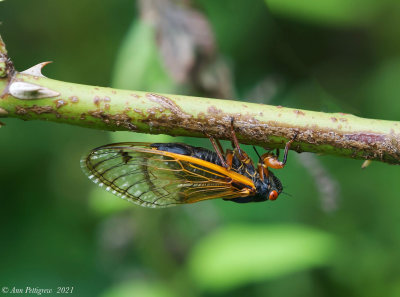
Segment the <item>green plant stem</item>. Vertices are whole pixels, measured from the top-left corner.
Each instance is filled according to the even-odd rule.
[[[377,160],[392,164],[400,164],[400,122],[360,118],[350,114],[317,112],[236,101],[162,94],[106,88],[62,82],[40,76],[40,71],[32,72],[36,75],[11,71],[12,77],[0,78],[0,116],[19,118],[25,120],[43,120],[76,125],[89,128],[109,130],[129,130],[137,132],[178,136],[206,137],[206,133],[220,139],[230,139],[230,122],[233,117],[236,132],[241,143],[257,145],[270,148],[283,148],[286,142],[298,133],[296,140],[290,148],[298,152],[303,151],[362,159]],[[13,92],[14,87],[23,82],[38,89],[24,89],[25,85]],[[37,99],[42,91],[55,97]],[[36,70],[42,68],[37,65]]]

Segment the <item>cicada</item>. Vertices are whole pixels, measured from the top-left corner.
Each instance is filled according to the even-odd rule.
[[[279,179],[271,172],[270,168],[279,169],[285,166],[289,149],[296,136],[286,143],[283,160],[279,161],[279,149],[275,154],[268,152],[260,156],[256,150],[259,160],[257,168],[249,157],[240,147],[234,129],[233,120],[231,124],[232,145],[233,149],[224,151],[219,141],[210,135],[209,137],[215,151],[180,143],[150,143],[130,142],[116,143],[102,146],[94,149],[81,160],[83,170],[93,182],[122,198],[145,207],[161,208],[219,198],[239,203],[258,202],[277,199],[283,188]]]

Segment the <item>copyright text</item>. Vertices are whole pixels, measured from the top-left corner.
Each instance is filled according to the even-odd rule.
[[[0,292],[3,294],[27,294],[40,296],[40,295],[56,293],[57,294],[69,294],[73,293],[74,289],[74,287],[64,287],[48,288],[32,287],[28,286],[24,287],[6,286],[2,286]]]

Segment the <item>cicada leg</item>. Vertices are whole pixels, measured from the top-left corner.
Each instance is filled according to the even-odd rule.
[[[230,170],[232,167],[234,154],[232,150],[228,150],[227,148],[226,155],[226,162],[229,167]]]
[[[279,150],[277,150],[276,156],[272,153],[267,153],[262,155],[261,158],[262,166],[264,169],[264,175],[268,176],[268,167],[276,169],[280,169],[284,167],[287,161],[288,152],[291,145],[296,138],[298,134],[299,133],[296,133],[293,138],[286,143],[284,153],[283,160],[279,162],[278,156],[279,158]]]
[[[220,154],[224,154],[224,150],[219,140],[218,139],[214,139],[220,152],[222,153]]]
[[[222,154],[223,154],[223,150],[221,145],[220,142],[213,137],[207,134],[206,134],[209,138],[212,145],[218,156],[223,167],[227,169],[230,169],[232,164],[228,165],[224,158]]]
[[[225,160],[228,167],[225,168],[230,169],[232,168],[234,154],[233,154],[232,150],[227,149],[225,153]],[[224,151],[220,142],[218,139],[214,139],[217,145],[219,150],[220,150],[221,154],[224,154]]]
[[[231,130],[232,144],[233,148],[237,151],[238,156],[241,162],[248,164],[252,163],[252,162],[248,155],[244,152],[241,149],[236,135],[234,127],[234,118],[231,118]]]

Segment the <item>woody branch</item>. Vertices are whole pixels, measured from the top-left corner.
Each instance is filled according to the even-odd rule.
[[[42,63],[22,72],[16,71],[6,52],[5,46],[0,37],[0,116],[17,118],[25,120],[43,120],[82,126],[89,128],[117,131],[128,130],[136,132],[177,136],[203,137],[207,134],[220,139],[230,139],[229,127],[231,119],[234,119],[236,132],[241,143],[257,145],[270,148],[283,148],[286,142],[298,132],[297,139],[290,148],[298,152],[311,152],[360,159],[381,161],[392,164],[400,164],[400,122],[361,118],[350,114],[340,113],[327,113],[236,101],[175,95],[170,95],[99,87],[69,83],[46,78],[41,73],[41,69],[48,63]]]

